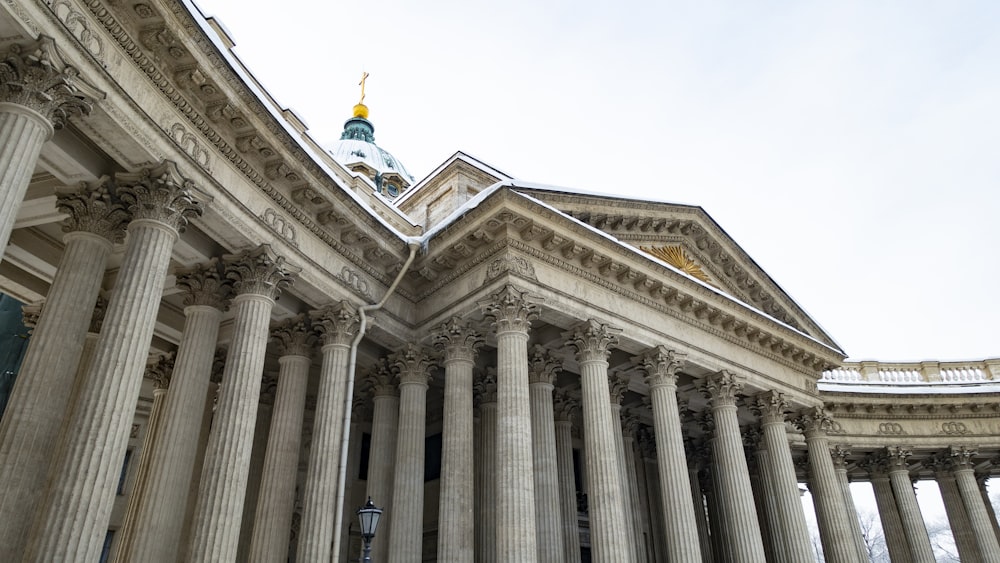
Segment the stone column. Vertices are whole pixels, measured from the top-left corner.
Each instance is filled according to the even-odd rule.
[[[647,523],[643,513],[639,495],[638,474],[635,459],[635,433],[638,427],[638,419],[629,408],[622,412],[621,424],[622,428],[623,468],[626,476],[624,483],[629,503],[626,507],[632,514],[632,522],[634,526],[634,536],[636,544],[636,555],[638,561],[648,561],[646,538],[648,534]]]
[[[484,339],[456,316],[447,322],[438,327],[434,334],[435,345],[443,352],[445,384],[444,396],[439,520],[438,525],[438,561],[473,563],[475,554],[473,396],[473,368],[477,351]]]
[[[765,557],[760,526],[757,517],[737,414],[736,397],[742,390],[743,386],[731,372],[724,370],[703,379],[702,392],[709,398],[715,431],[713,442],[713,458],[716,471],[714,475],[723,519],[723,527],[728,535],[723,541],[731,548],[733,561],[750,563],[764,561]]]
[[[703,561],[709,563],[713,561],[713,557],[711,530],[704,492],[703,481],[700,476],[704,474],[704,460],[710,457],[710,452],[705,452],[705,446],[697,447],[692,445],[689,449],[697,453],[688,455],[688,474],[691,487],[692,501],[699,540],[700,552]]]
[[[655,542],[655,537],[660,534],[661,527],[654,526],[654,513],[658,512],[660,503],[654,504],[650,503],[649,481],[654,477],[648,472],[643,449],[648,447],[642,442],[650,438],[651,429],[641,424],[637,416],[633,414],[628,417],[625,437],[626,451],[633,458],[627,463],[633,469],[636,476],[635,485],[636,508],[640,527],[640,538],[648,561],[656,561],[662,559],[664,551],[656,549]]]
[[[553,394],[555,378],[561,369],[561,361],[551,357],[543,347],[535,345],[529,364],[529,385],[530,389],[532,449],[537,537],[538,561],[544,562],[561,563],[565,561],[563,539],[562,508],[560,502],[560,495]]]
[[[933,563],[935,560],[928,535],[913,488],[906,459],[912,454],[908,449],[897,447],[887,447],[885,453],[885,461],[887,465],[890,481],[899,511],[904,533],[910,550],[910,561],[917,563]]]
[[[652,408],[659,480],[663,505],[659,507],[661,519],[665,524],[667,559],[671,561],[701,561],[697,527],[691,493],[691,484],[686,464],[682,429],[677,401],[677,372],[684,363],[685,355],[668,349],[662,346],[658,346],[635,360],[644,370]]]
[[[618,472],[620,480],[620,484],[622,511],[625,521],[626,529],[632,531],[632,536],[626,543],[628,552],[626,556],[629,561],[640,561],[639,546],[636,535],[637,529],[634,507],[631,503],[629,477],[626,466],[624,446],[622,406],[621,404],[628,385],[628,377],[621,372],[609,373],[608,379],[612,422],[614,430],[614,445],[616,452],[615,456],[618,460]]]
[[[218,400],[203,464],[190,548],[187,559],[193,562],[234,561],[237,552],[251,459],[251,453],[261,388],[261,380],[268,337],[270,318],[275,299],[282,288],[290,283],[293,273],[281,257],[275,257],[266,244],[238,255],[225,257],[227,264],[227,277],[233,280],[234,297],[232,302],[234,311],[233,333],[219,391]]]
[[[356,307],[345,300],[309,314],[323,340],[323,357],[306,479],[303,496],[303,512],[297,557],[305,561],[326,561],[330,560],[334,529],[339,465],[343,433],[343,422],[347,392],[346,383],[351,343],[361,323]]]
[[[982,558],[968,514],[965,507],[952,472],[950,455],[938,455],[926,460],[924,465],[933,470],[942,498],[952,535],[961,561],[967,563],[982,563]]]
[[[67,65],[56,48],[54,40],[42,35],[38,40],[26,45],[12,44],[0,64],[0,160],[0,254],[5,249],[43,145],[53,134],[55,129],[62,128],[70,117],[90,114],[94,100],[104,99],[104,94],[85,81],[76,68]]]
[[[581,560],[578,515],[576,497],[576,484],[573,460],[573,451],[572,420],[573,414],[579,407],[579,403],[560,388],[554,391],[554,423],[560,510],[562,527],[561,534],[564,558],[569,563],[575,563]]]
[[[86,375],[50,471],[47,495],[35,523],[24,561],[96,560],[101,551],[132,423],[131,415],[137,403],[146,359],[153,332],[173,245],[189,217],[201,213],[201,206],[192,199],[195,191],[190,181],[181,177],[174,163],[167,162],[137,174],[121,173],[116,175],[117,194],[132,214],[125,251],[94,356]]]
[[[910,556],[909,549],[892,488],[887,471],[887,467],[883,458],[879,456],[874,458],[870,457],[865,461],[864,466],[868,473],[872,485],[884,536],[891,561],[906,561]]]
[[[294,509],[303,420],[314,336],[312,328],[304,317],[300,316],[283,322],[272,330],[272,339],[277,344],[280,366],[260,489],[253,526],[249,560],[255,563],[282,562],[288,557],[292,516]]]
[[[825,558],[830,563],[862,563],[862,559],[853,536],[854,527],[849,519],[856,519],[856,515],[848,509],[842,489],[834,468],[826,432],[832,425],[833,421],[829,414],[819,406],[802,411],[796,422],[805,434],[808,451],[810,474],[810,489],[813,495]]]
[[[761,531],[762,541],[767,561],[776,561],[788,558],[782,554],[783,547],[780,541],[774,537],[780,532],[775,500],[768,492],[773,486],[770,482],[768,463],[768,453],[764,447],[762,430],[756,425],[748,425],[743,432],[743,439],[748,468],[751,477],[752,493],[755,500],[755,506]]]
[[[123,206],[113,201],[107,189],[106,179],[92,186],[86,186],[75,192],[57,193],[57,207],[70,215],[63,225],[65,247],[23,360],[17,381],[0,424],[0,482],[7,484],[0,500],[0,560],[13,561],[23,553],[32,521],[30,516],[41,502],[48,470],[67,413],[72,407],[78,382],[77,373],[107,262],[114,244],[122,241],[129,216]]]
[[[629,536],[623,509],[620,467],[616,454],[616,430],[609,401],[608,364],[607,360],[621,330],[589,319],[563,334],[568,344],[574,348],[581,373],[585,459],[590,522],[592,560],[598,563],[617,561],[628,551]]]
[[[848,520],[852,527],[852,537],[854,540],[857,551],[862,560],[867,559],[867,549],[863,538],[855,504],[850,489],[850,485],[847,473],[847,459],[850,454],[850,451],[838,445],[831,449],[831,456],[838,482],[840,486],[844,499],[845,506],[849,516]]]
[[[950,455],[956,484],[965,506],[975,539],[984,561],[993,562],[1000,561],[1000,545],[995,534],[976,482],[972,461],[977,452],[965,447],[950,447]]]
[[[531,321],[535,316],[539,299],[508,284],[480,304],[486,316],[493,319],[497,341],[497,428],[496,432],[497,462],[496,476],[497,500],[496,544],[498,561],[536,562],[537,554],[534,484],[533,479],[531,409],[529,386],[527,341]]]
[[[773,391],[768,391],[754,396],[752,407],[761,420],[762,442],[767,453],[768,493],[773,500],[777,516],[776,543],[779,547],[779,560],[788,562],[807,561],[813,557],[812,547],[803,509],[798,483],[787,436],[785,417],[787,403],[783,394]]]
[[[1000,541],[1000,524],[997,519],[996,513],[991,500],[987,487],[987,482],[989,478],[989,474],[984,472],[982,473],[977,473],[976,478],[986,511],[989,517],[995,533],[998,537]],[[996,465],[995,460],[992,465]]]
[[[413,344],[409,344],[390,358],[399,375],[400,391],[399,425],[393,486],[393,502],[394,512],[389,539],[389,563],[415,563],[421,561],[423,536],[424,476],[426,420],[426,394],[433,362],[423,350]]]
[[[643,426],[638,429],[637,441],[638,451],[641,461],[639,466],[643,475],[639,477],[644,489],[640,493],[644,495],[644,503],[649,524],[650,536],[647,542],[647,551],[653,561],[661,561],[667,559],[667,551],[665,539],[665,532],[667,525],[664,521],[661,508],[663,504],[658,475],[658,469],[656,461],[656,451],[655,438],[651,427]],[[644,400],[648,406],[648,396]]]
[[[118,543],[114,561],[130,561],[127,554],[136,534],[135,522],[141,505],[152,501],[148,495],[149,475],[152,464],[152,452],[163,424],[163,408],[174,365],[174,353],[162,356],[154,363],[146,367],[145,377],[151,380],[154,388],[152,405],[147,423],[146,431],[139,454],[139,463],[133,488],[130,494],[122,525],[118,532]]]
[[[476,561],[486,563],[494,563],[498,562],[496,548],[496,480],[495,476],[496,460],[497,398],[496,371],[488,367],[474,388],[479,406],[480,421],[479,428],[480,433],[475,453],[475,468],[479,485],[476,496]]]
[[[399,426],[399,378],[392,370],[385,358],[379,360],[366,377],[364,383],[373,393],[373,410],[366,496],[371,498],[384,511],[379,525],[383,529],[381,541],[373,542],[372,549],[372,561],[387,561],[388,543],[385,531],[390,530],[393,519],[393,470],[397,445],[397,433]]]
[[[119,552],[119,561],[172,561],[177,559],[187,515],[190,489],[199,452],[198,444],[203,422],[221,317],[226,308],[230,287],[228,280],[224,280],[218,262],[214,260],[206,264],[177,272],[176,285],[184,291],[185,322],[174,365],[171,389],[164,401],[163,426],[150,453],[151,465],[146,488],[147,501],[142,503],[136,515],[133,543]]]

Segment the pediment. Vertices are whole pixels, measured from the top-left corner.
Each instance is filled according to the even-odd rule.
[[[526,187],[518,190],[551,206],[557,210],[655,258],[790,326],[832,346],[837,345],[734,240],[700,207],[695,206],[626,199],[609,196],[583,194],[540,187]]]

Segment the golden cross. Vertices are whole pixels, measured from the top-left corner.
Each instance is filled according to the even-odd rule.
[[[365,96],[365,84],[366,80],[369,76],[369,73],[363,72],[361,80],[359,84],[361,87],[361,96],[359,104],[363,104]]]

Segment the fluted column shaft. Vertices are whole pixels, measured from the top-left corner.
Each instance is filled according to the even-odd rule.
[[[870,478],[888,551],[892,561],[904,561],[909,558],[909,550],[892,487],[887,474],[877,470],[870,473]]]
[[[532,450],[532,433],[527,342],[530,322],[535,315],[537,299],[511,286],[506,286],[481,304],[486,314],[494,319],[497,343],[497,427],[496,431],[497,465],[496,473],[497,499],[496,546],[498,560],[504,562],[532,562],[537,560],[536,526]]]
[[[850,485],[847,473],[847,456],[851,453],[839,445],[831,450],[831,454],[839,486],[841,490],[848,516],[848,522],[851,526],[851,536],[859,557],[862,561],[868,558],[867,550],[862,533],[855,503],[850,490]]]
[[[625,507],[632,512],[632,520],[635,527],[633,533],[635,539],[637,560],[648,561],[646,538],[648,530],[643,517],[639,494],[639,487],[637,482],[638,474],[635,459],[635,450],[634,439],[627,428],[623,426],[623,450],[624,468],[626,476],[625,482],[627,497],[630,503]]]
[[[636,537],[637,529],[635,509],[631,502],[629,479],[627,472],[624,448],[624,442],[620,398],[615,397],[616,393],[614,389],[616,385],[615,379],[619,379],[618,383],[624,385],[626,381],[613,377],[611,382],[612,396],[611,408],[612,424],[614,431],[614,437],[615,455],[618,460],[618,473],[620,480],[620,484],[622,511],[625,521],[626,529],[630,531],[632,537],[625,543],[627,551],[625,555],[629,560],[639,561],[641,558],[639,554],[640,546]]]
[[[581,556],[579,540],[579,529],[573,461],[572,432],[572,421],[568,419],[556,420],[554,424],[560,504],[560,510],[562,526],[561,535],[565,560],[574,563],[580,561]]]
[[[497,336],[497,487],[497,556],[499,561],[536,561],[536,531],[534,486],[532,474],[531,413],[528,379],[527,330],[497,330]]]
[[[645,370],[653,414],[654,432],[662,504],[659,508],[661,521],[665,523],[665,533],[667,556],[669,561],[702,561],[692,496],[692,488],[687,467],[682,430],[676,392],[676,372],[683,365],[684,355],[659,346],[642,357],[642,364]]]
[[[974,532],[975,540],[984,561],[992,563],[1000,561],[1000,547],[981,496],[972,465],[972,457],[975,452],[962,448],[952,448],[953,473],[957,487],[963,501],[969,521]]]
[[[164,401],[163,425],[149,455],[151,465],[146,487],[147,497],[136,513],[134,539],[128,550],[120,551],[122,561],[174,561],[182,550],[180,546],[188,509],[190,484],[194,476],[200,434],[202,429],[219,328],[228,288],[214,262],[185,272],[178,273],[177,285],[187,289],[185,322],[175,360],[170,390]]]
[[[387,561],[388,544],[386,531],[391,529],[393,518],[393,470],[397,445],[397,433],[399,426],[399,408],[398,383],[394,375],[383,362],[370,379],[374,394],[367,486],[366,493],[379,506],[383,508],[383,514],[380,522],[381,538],[372,545],[372,561]]]
[[[423,532],[425,436],[426,430],[426,398],[431,364],[426,355],[415,346],[409,345],[406,349],[393,356],[400,375],[400,396],[399,425],[393,485],[393,499],[394,513],[389,540],[389,563],[415,563],[421,561]]]
[[[944,461],[935,471],[935,478],[939,488],[952,534],[960,559],[964,563],[982,563],[982,558],[976,540],[974,531],[954,477]]]
[[[5,249],[14,226],[17,214],[25,195],[42,147],[46,140],[52,136],[53,126],[42,114],[23,106],[6,102],[0,102],[0,187],[0,254]]]
[[[111,241],[97,233],[69,232],[64,238],[66,245],[37,324],[34,329],[0,427],[0,482],[6,484],[0,498],[0,560],[13,561],[23,553],[32,521],[31,516],[38,507],[45,491],[45,479],[67,414],[71,409],[77,385],[77,372],[108,257],[113,249]]]
[[[346,385],[350,346],[360,322],[356,309],[346,301],[312,313],[312,317],[324,334],[323,356],[303,500],[302,523],[296,557],[306,561],[326,561],[330,559],[334,531],[339,462],[344,429],[343,425],[347,390]]]
[[[148,496],[149,476],[152,466],[152,452],[162,430],[163,420],[163,409],[173,363],[172,356],[165,356],[155,365],[147,369],[147,377],[152,376],[154,385],[153,400],[147,424],[147,428],[140,451],[139,460],[133,487],[130,493],[125,515],[117,539],[118,546],[114,557],[114,561],[130,561],[126,555],[134,541],[136,533],[135,522],[143,504],[152,502]]]
[[[25,561],[93,560],[99,557],[114,499],[115,485],[127,446],[134,409],[138,399],[144,366],[173,246],[186,213],[194,209],[180,182],[165,178],[172,174],[165,170],[156,180],[139,179],[132,196],[137,203],[131,207],[135,213],[148,193],[162,191],[176,195],[171,208],[146,208],[128,227],[128,242],[92,363],[85,376],[75,408],[61,440],[57,460],[50,470],[49,489],[44,504],[33,528],[32,542],[25,557]],[[129,196],[127,189],[119,188],[119,195]],[[132,177],[122,174],[123,183]]]
[[[903,529],[910,552],[910,561],[917,563],[931,563],[935,561],[928,534],[916,498],[905,459],[910,453],[896,448],[890,448],[888,459],[890,464],[888,470],[890,482],[898,508]]]
[[[723,371],[706,378],[704,390],[709,395],[715,431],[713,441],[713,459],[716,467],[713,477],[724,522],[723,528],[728,535],[721,540],[730,547],[733,561],[750,563],[764,561],[765,557],[760,525],[757,517],[739,423],[737,417],[736,397],[743,387],[731,373]]]
[[[712,541],[705,498],[703,493],[699,475],[700,470],[697,464],[690,464],[688,468],[688,472],[691,489],[690,493],[694,510],[701,556],[704,562],[712,562]]]
[[[531,439],[534,479],[535,513],[537,539],[538,561],[558,563],[564,562],[562,511],[560,501],[559,478],[556,444],[555,415],[553,399],[553,382],[559,365],[538,349],[531,363],[530,383]]]
[[[783,395],[773,391],[756,395],[754,402],[754,409],[761,418],[762,443],[767,453],[767,459],[764,470],[767,474],[768,495],[774,502],[777,526],[773,526],[776,547],[780,561],[795,562],[808,560],[813,556],[811,543],[800,496],[797,478],[787,436],[785,421],[785,412],[787,405]]]
[[[278,563],[287,561],[292,518],[294,510],[299,454],[301,446],[302,429],[310,363],[308,355],[284,355],[278,359],[280,368],[263,471],[252,536],[249,560],[253,563]]]
[[[434,342],[444,351],[445,388],[444,392],[440,504],[438,530],[438,561],[450,563],[473,563],[475,556],[473,394],[473,369],[476,350],[482,342],[481,336],[454,318],[437,329]]]
[[[590,521],[592,560],[598,563],[608,563],[619,560],[624,553],[628,553],[629,534],[623,509],[624,492],[621,487],[620,463],[617,458],[616,435],[621,435],[613,418],[609,398],[608,367],[607,356],[620,330],[592,321],[588,321],[567,333],[569,344],[576,348],[581,378],[585,460]]]
[[[211,562],[234,561],[236,557],[250,468],[251,454],[262,382],[261,378],[269,335],[269,324],[275,298],[281,287],[290,281],[282,259],[272,257],[268,248],[264,246],[237,256],[227,257],[229,277],[235,278],[232,306],[234,312],[233,333],[220,386],[217,406],[204,459],[190,547],[187,559],[193,562]]]
[[[476,521],[477,551],[477,560],[486,563],[494,563],[498,562],[496,548],[496,481],[495,477],[496,459],[496,431],[497,409],[494,383],[491,397],[485,398],[480,405],[480,421],[479,425],[480,439],[476,449],[476,469],[479,476],[479,487],[477,491],[477,517]]]
[[[861,563],[860,555],[857,551],[855,542],[852,536],[853,527],[848,518],[857,518],[853,512],[849,512],[842,489],[834,468],[826,431],[832,424],[832,418],[821,407],[805,410],[797,421],[804,431],[806,439],[810,472],[810,488],[812,492],[825,558],[830,563]]]

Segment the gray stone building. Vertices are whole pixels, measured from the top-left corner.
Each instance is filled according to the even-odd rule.
[[[813,497],[827,562],[867,561],[848,482],[871,483],[893,561],[934,561],[928,534],[914,494],[914,480],[937,480],[962,561],[1000,561],[996,516],[984,488],[1000,457],[1000,360],[913,363],[845,362],[845,352],[701,208],[554,188],[523,181],[458,151],[422,180],[412,177],[400,161],[376,144],[367,106],[357,104],[335,146],[318,145],[296,114],[279,107],[234,56],[225,30],[185,0],[5,0],[0,18],[0,293],[22,303],[31,341],[9,363],[15,378],[0,425],[0,561],[351,561],[361,552],[354,512],[369,497],[386,510],[373,548],[375,561],[519,562],[624,561],[803,562],[814,558],[800,496],[806,486]]]

